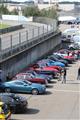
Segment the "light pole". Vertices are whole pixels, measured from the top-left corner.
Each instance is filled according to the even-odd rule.
[[[21,6],[18,6],[18,23],[20,19],[19,18],[21,15],[22,17],[22,11]]]

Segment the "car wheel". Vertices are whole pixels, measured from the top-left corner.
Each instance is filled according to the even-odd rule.
[[[37,89],[33,89],[32,92],[33,95],[37,95],[39,93]]]
[[[9,92],[11,92],[10,88],[5,88],[5,92],[11,93]]]

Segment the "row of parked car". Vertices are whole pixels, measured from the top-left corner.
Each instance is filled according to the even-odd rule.
[[[60,74],[64,69],[67,66],[77,60],[80,55],[80,50],[74,51],[70,51],[66,49],[63,49],[56,52],[54,52],[50,55],[45,58],[42,59],[31,65],[22,72],[17,74],[9,81],[8,82],[0,83],[0,90],[3,92],[8,92],[6,93],[1,93],[0,95],[0,99],[7,104],[12,112],[13,113],[15,113],[21,110],[26,110],[27,106],[28,108],[28,103],[26,98],[23,98],[23,97],[16,94],[15,93],[32,93],[33,95],[42,94],[46,92],[46,89],[48,85],[48,83],[51,83],[54,77],[58,79]],[[14,93],[10,93],[11,92],[12,92]]]

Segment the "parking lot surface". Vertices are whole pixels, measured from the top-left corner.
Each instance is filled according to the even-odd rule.
[[[12,120],[43,120],[80,120],[80,81],[78,80],[77,79],[77,72],[79,65],[80,67],[80,62],[79,60],[73,64],[70,64],[68,68],[67,66],[67,80],[66,84],[62,84],[61,81],[56,80],[56,79],[51,82],[46,90],[46,93],[42,95],[33,95],[33,96],[29,94],[21,94],[21,95],[26,97],[28,100],[29,105],[27,111],[25,113],[17,114],[13,114],[12,116]]]

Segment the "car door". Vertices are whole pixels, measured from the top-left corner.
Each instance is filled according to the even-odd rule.
[[[13,87],[13,91],[18,92],[25,92],[25,90],[24,83],[20,81],[17,81],[17,79],[14,83]]]
[[[24,82],[24,86],[25,92],[26,92],[30,93],[32,90],[32,83],[26,80]]]

